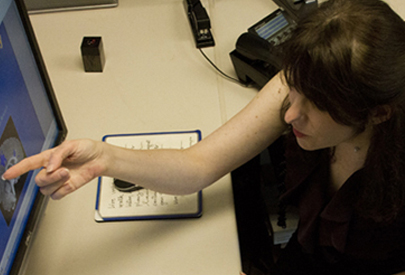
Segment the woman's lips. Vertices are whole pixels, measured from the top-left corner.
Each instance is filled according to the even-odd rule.
[[[305,136],[306,136],[306,135],[293,128],[293,132],[294,134],[297,138],[301,138]]]

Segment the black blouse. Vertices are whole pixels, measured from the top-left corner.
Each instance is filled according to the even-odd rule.
[[[299,210],[300,220],[297,232],[297,239],[306,254],[321,255],[321,259],[329,263],[348,263],[360,269],[371,269],[375,271],[379,268],[384,271],[389,270],[393,273],[405,270],[405,208],[397,219],[389,223],[381,222],[376,222],[370,219],[363,218],[356,213],[355,205],[359,197],[361,184],[366,184],[364,170],[360,170],[354,173],[331,198],[328,190],[330,175],[329,170],[330,158],[327,150],[307,151],[301,150],[295,141],[287,145],[286,154],[287,171],[285,182],[287,190],[281,199],[286,203],[296,205]]]

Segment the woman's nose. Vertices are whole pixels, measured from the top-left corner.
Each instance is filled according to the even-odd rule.
[[[291,105],[286,112],[284,116],[284,119],[287,124],[292,124],[292,123],[297,121],[298,120],[302,117],[302,111],[300,106],[298,105],[300,104],[291,104]]]

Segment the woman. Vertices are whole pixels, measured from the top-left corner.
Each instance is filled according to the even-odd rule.
[[[300,214],[300,224],[285,253],[288,257],[282,256],[278,264],[285,274],[307,274],[308,268],[314,274],[391,274],[405,270],[403,262],[405,255],[405,208],[404,204],[405,194],[404,170],[405,104],[405,42],[404,37],[405,23],[382,1],[329,1],[314,14],[300,23],[293,37],[285,47],[286,52],[284,74],[290,90],[289,98],[290,106],[285,115],[285,121],[292,126],[295,140],[287,142],[287,176],[285,180],[288,190],[282,199],[287,203],[293,203],[298,206]]]
[[[201,190],[258,154],[290,128],[286,137],[287,176],[285,180],[287,191],[283,198],[284,202],[297,205],[300,210],[300,225],[278,262],[280,274],[394,274],[405,270],[405,182],[404,146],[405,134],[405,23],[384,3],[378,0],[331,0],[322,5],[315,13],[301,22],[284,49],[286,53],[284,71],[272,79],[242,111],[213,133],[191,148],[183,150],[134,151],[88,140],[67,141],[58,147],[26,159],[6,171],[3,177],[7,180],[33,169],[44,167],[35,180],[43,193],[58,200],[98,176],[108,176],[140,184],[146,188],[173,194],[184,194]],[[280,111],[284,119],[280,119]]]

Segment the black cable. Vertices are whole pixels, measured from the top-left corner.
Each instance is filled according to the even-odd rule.
[[[238,79],[230,76],[225,73],[214,64],[210,59],[204,52],[200,47],[199,49],[201,53],[208,62],[220,73],[223,77],[227,79],[235,82],[240,85],[244,87],[251,87],[247,84],[245,84]]]

